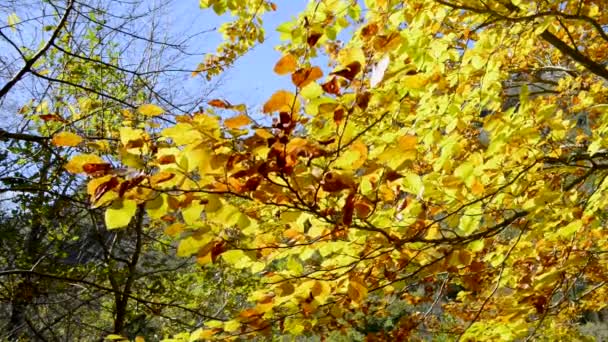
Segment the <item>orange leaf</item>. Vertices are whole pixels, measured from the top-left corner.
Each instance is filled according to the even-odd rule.
[[[69,147],[76,146],[81,143],[83,139],[78,135],[70,132],[61,132],[54,135],[53,135],[52,139],[52,143],[56,146],[62,146]]]
[[[322,70],[318,67],[313,67],[311,68],[306,68],[298,70],[292,74],[292,80],[294,84],[298,87],[303,87],[314,81],[315,81],[323,76]]]
[[[399,137],[398,140],[398,146],[403,150],[407,151],[414,150],[416,149],[417,137],[413,135],[404,135],[406,136]]]
[[[473,194],[478,195],[482,195],[484,192],[484,185],[477,179],[475,179],[472,184],[471,186],[471,190]]]
[[[236,129],[246,125],[250,123],[251,121],[248,116],[244,114],[240,114],[240,115],[230,118],[229,118],[224,121],[224,125],[229,128],[234,129]]]
[[[285,112],[292,112],[292,106],[295,102],[295,98],[294,94],[288,91],[284,90],[279,90],[273,94],[269,100],[264,104],[263,109],[263,113],[270,113],[278,111]]]
[[[176,159],[174,155],[162,155],[164,156],[160,156],[157,160],[159,164],[164,165],[174,163],[176,163]]]
[[[209,105],[214,107],[219,108],[228,109],[232,107],[229,103],[223,100],[217,99],[213,99],[208,102]]]
[[[274,72],[280,75],[282,75],[287,74],[292,72],[296,69],[297,65],[297,61],[295,57],[290,54],[286,54],[288,55],[283,56],[276,64],[274,68]]]
[[[175,177],[175,174],[167,172],[161,172],[157,174],[150,177],[150,182],[152,185],[156,185],[163,182],[167,181]]]

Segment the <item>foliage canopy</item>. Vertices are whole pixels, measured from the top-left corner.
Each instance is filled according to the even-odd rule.
[[[146,119],[124,121],[107,149],[74,156],[65,166],[68,171],[89,176],[87,191],[93,206],[105,208],[107,229],[127,227],[139,211],[165,227],[167,234],[179,237],[178,256],[194,256],[201,266],[221,261],[232,268],[249,270],[260,282],[248,298],[253,304],[229,321],[206,321],[204,327],[175,339],[205,339],[268,334],[330,334],[355,330],[373,339],[426,338],[443,334],[450,339],[477,340],[529,339],[539,336],[561,339],[579,334],[577,317],[586,311],[598,311],[606,305],[607,253],[606,213],[608,184],[607,95],[608,13],[601,11],[603,1],[355,0],[313,0],[297,18],[278,27],[284,43],[276,48],[284,54],[267,77],[291,77],[293,88],[277,90],[262,106],[262,113],[253,113],[237,99],[214,99],[198,112],[175,116],[174,121],[152,129],[145,120],[165,114],[161,107],[143,103],[136,111]],[[226,42],[204,64],[208,78],[222,72],[218,61],[228,65],[264,37],[259,14],[281,9],[269,1],[200,1],[220,14],[230,10],[236,20],[222,27]],[[51,140],[58,148],[82,144],[77,132],[63,132]]]

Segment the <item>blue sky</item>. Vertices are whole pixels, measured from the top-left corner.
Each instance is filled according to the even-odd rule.
[[[276,27],[282,23],[291,20],[306,7],[308,0],[276,0],[277,12],[266,12],[263,17],[266,34],[266,41],[256,47],[237,61],[236,65],[228,70],[223,77],[221,87],[214,94],[233,103],[245,103],[250,106],[260,107],[277,89],[292,89],[293,87],[289,77],[276,75],[273,71],[274,64],[280,59],[281,53],[274,49],[281,42]],[[227,20],[229,16],[218,17],[213,11],[200,9],[196,0],[180,0],[174,5],[177,6],[176,15],[177,21],[184,30],[193,29],[190,25],[200,25],[197,29],[217,27]],[[213,32],[203,35],[202,39],[209,40],[204,45],[208,48],[208,52],[212,52],[221,40],[221,33]],[[193,60],[193,68],[200,61]]]

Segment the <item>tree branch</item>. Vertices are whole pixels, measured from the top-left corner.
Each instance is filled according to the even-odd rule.
[[[4,97],[12,88],[13,86],[21,80],[23,76],[31,70],[33,66],[47,51],[51,47],[65,25],[68,17],[73,7],[73,0],[69,0],[66,9],[57,26],[53,32],[49,39],[42,48],[40,48],[32,58],[25,61],[25,65],[14,75],[12,79],[5,84],[0,90],[0,98]]]

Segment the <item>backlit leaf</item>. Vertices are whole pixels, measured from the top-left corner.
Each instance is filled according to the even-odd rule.
[[[111,206],[106,209],[105,214],[105,221],[107,229],[113,229],[125,227],[130,223],[137,210],[137,203],[133,200],[123,199],[119,199],[114,201]]]
[[[297,59],[291,54],[286,54],[278,61],[274,67],[274,72],[280,75],[282,75],[290,73],[296,70],[297,66]]]
[[[56,146],[60,146],[71,147],[76,146],[81,143],[83,139],[78,135],[74,133],[68,132],[59,132],[61,133],[54,134],[52,138],[52,143]]]
[[[156,105],[150,104],[146,104],[139,106],[137,109],[138,112],[146,116],[148,116],[152,117],[161,115],[166,111],[160,107]]]

